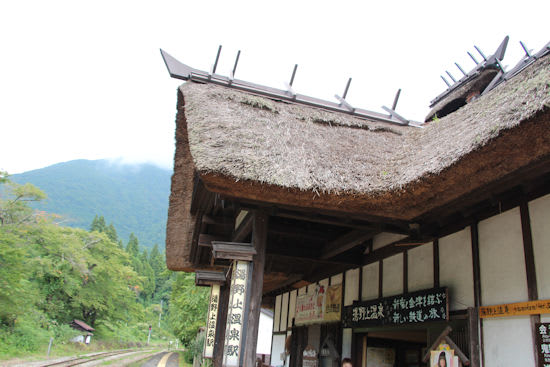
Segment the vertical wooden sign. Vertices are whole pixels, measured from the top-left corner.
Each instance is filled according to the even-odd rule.
[[[246,301],[250,262],[246,261],[234,261],[230,289],[230,296],[228,309],[224,350],[223,367],[239,367],[240,363],[241,355],[244,350],[243,337],[243,333],[245,317]]]
[[[550,365],[550,323],[536,323],[537,338],[536,342],[537,352],[539,354],[538,361],[538,366],[543,367]]]
[[[204,358],[213,358],[215,339],[217,321],[220,297],[220,285],[212,285],[209,305],[208,316],[206,326],[206,333],[204,350],[203,355]]]

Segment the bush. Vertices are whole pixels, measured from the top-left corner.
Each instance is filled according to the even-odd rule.
[[[36,316],[35,318],[32,314],[20,317],[15,322],[13,328],[4,327],[0,329],[0,356],[4,355],[15,356],[23,355],[29,352],[34,352],[46,346],[49,341],[50,333],[46,330],[41,328]]]
[[[202,332],[198,334],[197,334],[196,338],[191,341],[187,347],[184,353],[185,360],[190,363],[192,363],[194,357],[202,357],[205,340],[205,334],[206,333]]]

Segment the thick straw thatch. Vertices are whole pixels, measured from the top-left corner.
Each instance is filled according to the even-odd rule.
[[[208,188],[225,195],[279,204],[336,210],[410,220],[432,209],[550,155],[550,123],[548,113],[550,106],[550,56],[539,60],[521,74],[455,112],[420,129],[361,120],[345,114],[328,112],[304,106],[279,102],[217,86],[188,83],[181,85],[179,95],[176,156],[169,215],[167,240],[168,258],[171,246],[187,246],[194,219],[188,215],[193,171],[197,171]],[[187,267],[189,262],[178,261],[176,268]]]

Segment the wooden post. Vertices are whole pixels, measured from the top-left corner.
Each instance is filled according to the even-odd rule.
[[[479,319],[478,308],[468,308],[469,335],[470,339],[470,367],[480,367],[480,346],[479,323]]]
[[[230,294],[231,272],[229,272],[227,282],[227,284],[221,287],[220,292],[220,297],[218,317],[216,328],[216,336],[214,348],[214,356],[212,360],[214,367],[221,367],[223,363],[223,359],[225,336],[228,308]]]
[[[260,314],[263,286],[264,271],[266,254],[267,240],[268,216],[265,212],[258,211],[254,213],[253,224],[252,243],[257,252],[253,259],[252,279],[250,290],[250,299],[248,319],[246,329],[246,335],[243,364],[244,367],[254,367],[256,360],[256,352]]]

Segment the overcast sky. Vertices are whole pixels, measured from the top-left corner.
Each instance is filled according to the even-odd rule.
[[[474,65],[466,53],[476,44],[489,56],[507,34],[511,38],[503,65],[513,66],[523,54],[519,39],[537,52],[550,38],[549,26],[550,0],[512,2],[498,1],[326,1],[97,1],[19,1],[0,2],[0,169],[16,173],[74,159],[120,158],[129,162],[154,162],[166,167],[172,167],[177,87],[181,81],[170,79],[158,50],[162,48],[181,61],[197,69],[210,70],[219,44],[224,45],[217,73],[229,75],[238,49],[242,51],[236,75],[239,79],[281,88],[289,80],[294,63],[300,64],[294,84],[296,92],[332,100],[335,93],[342,94],[348,77],[354,77],[347,98],[352,105],[382,112],[380,105],[391,105],[397,88],[403,88],[397,111],[408,118],[422,122],[428,110],[429,101],[446,89],[439,76],[446,70],[459,77],[454,61],[469,71]]]

